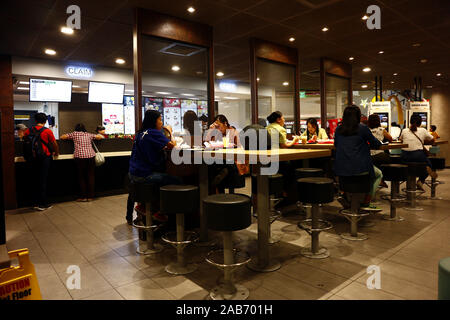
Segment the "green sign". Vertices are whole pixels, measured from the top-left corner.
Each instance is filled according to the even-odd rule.
[[[300,98],[306,98],[306,92],[304,91],[300,91]]]

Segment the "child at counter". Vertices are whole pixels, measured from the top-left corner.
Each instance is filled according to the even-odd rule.
[[[436,129],[437,131],[437,127],[435,125],[431,125],[430,128],[430,133],[433,137],[435,140],[440,138],[440,137],[437,132]]]
[[[146,110],[141,129],[138,132],[133,145],[129,168],[129,177],[131,182],[136,183],[155,183],[161,186],[176,184],[181,184],[181,180],[177,177],[167,174],[165,165],[166,161],[164,149],[171,149],[176,145],[175,141],[167,138],[162,132],[163,124],[160,113],[155,110]],[[167,221],[167,216],[159,214],[159,200],[152,203],[153,211],[153,218],[158,221],[163,222]],[[139,212],[145,212],[144,204],[141,204],[135,209]],[[135,224],[141,224],[140,218],[138,218]],[[131,217],[127,216],[128,223],[130,223]]]
[[[382,174],[381,170],[374,166],[371,158],[370,149],[379,149],[382,143],[375,138],[367,126],[360,123],[361,119],[361,112],[359,106],[353,105],[345,108],[341,125],[337,126],[334,143],[336,151],[335,165],[334,169],[336,176],[348,176],[369,175],[371,183],[370,192],[366,196],[361,206],[369,210],[380,210],[369,202],[373,198],[382,178]],[[339,199],[344,208],[348,208],[349,204],[345,196]]]
[[[80,198],[77,199],[78,202],[83,202],[92,201],[94,197],[95,183],[95,152],[92,145],[94,139],[99,140],[105,138],[100,134],[94,134],[88,133],[83,123],[80,123],[75,126],[74,132],[60,136],[62,140],[73,140],[74,144],[74,160],[77,168],[80,191]]]

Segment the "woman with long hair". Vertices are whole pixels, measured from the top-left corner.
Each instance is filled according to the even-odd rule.
[[[433,136],[424,128],[420,127],[422,122],[421,116],[417,114],[413,114],[410,119],[410,127],[403,130],[399,138],[403,143],[408,144],[408,147],[402,149],[401,159],[405,162],[419,162],[426,163],[426,170],[419,178],[417,182],[417,187],[423,191],[423,184],[429,173],[433,178],[437,178],[437,173],[432,171],[432,166],[430,161],[427,157],[424,147],[424,143],[433,144],[435,140]]]
[[[310,140],[316,141],[317,140],[324,140],[328,139],[328,136],[324,128],[319,128],[317,120],[314,118],[309,118],[307,121],[307,131],[306,129],[300,137],[301,138],[305,138],[309,141]]]
[[[334,168],[336,176],[348,176],[369,175],[371,183],[370,192],[366,196],[361,206],[367,209],[380,210],[369,202],[373,198],[382,178],[382,174],[381,170],[374,166],[371,158],[370,149],[379,149],[381,142],[375,138],[367,126],[360,123],[361,117],[361,112],[358,106],[352,105],[345,108],[341,124],[336,129],[334,144],[336,151],[335,167]],[[343,197],[344,207],[349,205]]]
[[[100,134],[94,134],[88,133],[83,123],[79,123],[75,127],[74,131],[68,134],[61,135],[61,140],[73,140],[74,144],[74,160],[77,168],[80,191],[80,197],[76,200],[80,202],[92,201],[94,197],[95,187],[95,151],[92,146],[93,140],[99,140],[105,138]]]

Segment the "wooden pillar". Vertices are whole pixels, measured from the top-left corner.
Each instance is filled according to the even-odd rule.
[[[1,129],[2,147],[1,154],[3,162],[3,175],[4,193],[5,209],[13,209],[17,208],[16,194],[15,171],[14,157],[15,153],[14,133],[13,98],[12,71],[12,64],[10,56],[0,55],[0,110],[2,115],[1,120]]]

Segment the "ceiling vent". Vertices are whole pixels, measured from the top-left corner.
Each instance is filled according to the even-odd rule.
[[[320,71],[321,70],[318,69],[314,70],[302,72],[302,74],[310,77],[314,77],[315,78],[320,77]]]
[[[183,44],[178,43],[174,43],[160,50],[159,51],[159,52],[178,56],[182,56],[186,57],[194,55],[205,50],[204,48],[201,48],[194,46]]]

